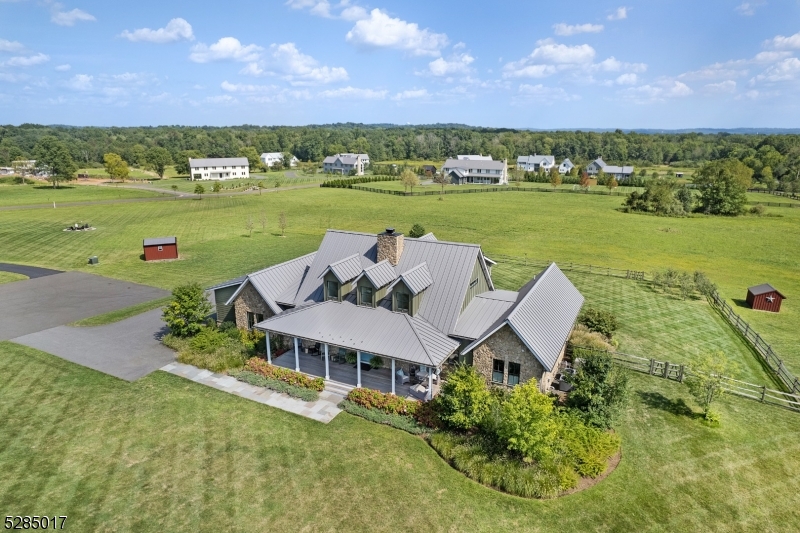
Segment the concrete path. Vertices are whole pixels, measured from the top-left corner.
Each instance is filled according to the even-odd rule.
[[[160,343],[160,338],[166,331],[166,327],[161,318],[161,309],[155,309],[112,324],[92,327],[80,327],[60,326],[15,338],[11,341],[49,353],[70,361],[128,381],[134,381],[174,361],[174,352]]]
[[[238,396],[324,423],[328,423],[342,411],[336,406],[345,398],[337,394],[327,391],[321,392],[317,401],[313,402],[307,402],[261,387],[257,387],[237,380],[230,376],[218,374],[189,365],[175,362],[164,366],[161,370],[171,373],[234,395]]]
[[[62,271],[55,270],[31,266],[6,263],[0,263],[0,271],[10,272],[24,275],[31,279],[62,273]]]
[[[3,308],[0,318],[0,340],[7,340],[63,325],[82,319],[102,314],[145,302],[168,296],[168,291],[144,285],[78,272],[66,272],[10,283],[0,284],[0,302]],[[113,344],[107,348],[114,348]]]

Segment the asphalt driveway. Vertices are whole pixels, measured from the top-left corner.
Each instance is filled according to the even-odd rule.
[[[62,273],[62,271],[37,267],[7,263],[0,263],[0,271],[10,272],[24,275],[31,279],[41,277]]]

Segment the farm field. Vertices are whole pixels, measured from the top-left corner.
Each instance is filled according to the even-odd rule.
[[[137,168],[129,167],[129,180],[157,180],[159,178],[156,172]],[[109,179],[110,177],[103,167],[98,168],[82,168],[77,171],[78,174],[87,174],[91,178],[102,178]],[[165,178],[176,176],[177,174],[174,169],[174,166],[168,166],[165,170]]]
[[[800,448],[796,435],[798,414],[729,396],[718,404],[723,426],[711,430],[692,416],[693,403],[681,384],[637,374],[632,376],[632,399],[617,428],[623,443],[623,461],[608,478],[591,489],[554,500],[536,501],[508,496],[474,483],[445,463],[421,438],[343,413],[326,425],[227,394],[160,371],[130,384],[29,348],[0,342],[0,372],[7,377],[0,386],[0,411],[5,415],[0,430],[0,506],[12,515],[68,514],[67,526],[76,531],[108,530],[165,531],[399,531],[550,531],[749,532],[794,531],[800,529],[800,512],[795,504],[800,482],[795,474]],[[767,418],[770,431],[762,431]]]
[[[160,197],[160,193],[150,191],[122,188],[110,188],[86,185],[79,185],[74,183],[62,185],[55,189],[50,185],[44,183],[33,185],[0,185],[0,207],[5,206],[45,204],[72,202],[94,201]]]
[[[0,271],[0,284],[29,279],[25,276],[20,274],[8,272]]]
[[[776,349],[796,375],[800,372],[800,356],[796,328],[800,314],[794,295],[800,294],[800,249],[797,234],[800,210],[780,209],[782,217],[698,218],[677,219],[616,212],[622,200],[618,197],[566,194],[474,194],[423,197],[399,197],[342,189],[313,188],[256,195],[215,198],[208,194],[201,200],[87,206],[49,210],[0,211],[0,260],[64,269],[78,269],[167,288],[192,280],[208,285],[310,252],[317,247],[327,227],[376,233],[388,225],[405,231],[418,222],[444,240],[480,243],[487,254],[525,256],[539,260],[569,261],[649,271],[667,267],[707,273],[737,310]],[[769,281],[788,296],[780,315],[753,311],[742,304],[748,286]],[[146,264],[140,257],[143,237],[177,235],[181,257],[179,261]],[[90,220],[98,230],[74,235],[60,231],[77,218]],[[281,239],[276,218],[284,211],[287,221],[286,237]],[[101,263],[93,267],[85,265],[86,257],[98,254]],[[245,227],[249,216],[255,224],[251,237]],[[260,227],[261,214],[266,214],[266,230]],[[495,270],[502,278],[502,264]]]
[[[275,178],[281,178],[281,187],[288,187],[293,185],[317,183],[324,181],[322,178],[310,177],[286,177],[284,173],[259,173],[257,174],[252,174],[250,178],[225,180],[219,182],[223,189],[223,191],[234,192],[243,190],[248,187],[256,185],[260,180],[266,188],[274,187]],[[162,180],[155,180],[147,184],[146,187],[161,189],[171,192],[173,184],[177,186],[179,192],[188,193],[193,193],[196,186],[199,182],[205,188],[207,193],[211,193],[211,188],[215,182],[211,180],[201,181],[192,181],[185,178],[166,178]],[[126,187],[136,187],[136,184],[126,184]]]
[[[361,187],[401,191],[406,191],[406,189],[400,181],[386,181],[358,184],[356,186]],[[467,189],[494,188],[518,188],[517,184],[512,182],[509,186],[497,185],[468,184],[459,186],[453,186],[449,185],[445,186],[445,192],[456,190],[460,188]],[[429,181],[415,187],[413,192],[428,191],[440,192],[441,186],[434,183],[430,183]],[[552,189],[553,187],[548,183],[541,183],[523,182],[519,184],[519,188]],[[641,191],[645,189],[638,187],[631,187],[619,186],[614,191],[627,193],[636,190]],[[557,187],[558,189],[571,190],[576,186],[571,184],[563,184]],[[608,189],[602,186],[592,186],[589,190],[598,190],[607,191]]]

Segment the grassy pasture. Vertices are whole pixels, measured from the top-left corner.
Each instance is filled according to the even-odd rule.
[[[2,271],[0,271],[0,284],[6,283],[28,279],[27,277],[21,274],[14,273]]]
[[[45,183],[34,185],[0,185],[0,207],[5,206],[45,204],[72,202],[76,202],[138,198],[149,198],[161,196],[156,192],[132,189],[91,186],[87,185],[79,185],[72,183],[60,185],[57,189]]]
[[[222,194],[226,191],[231,192],[235,192],[243,190],[248,187],[256,185],[260,180],[266,188],[274,187],[275,178],[281,178],[281,187],[289,187],[293,185],[299,185],[315,183],[320,183],[325,180],[321,177],[285,177],[283,173],[270,173],[268,174],[253,174],[248,178],[224,180],[219,182],[224,189],[218,194]],[[149,188],[156,188],[171,191],[172,185],[176,185],[179,192],[188,193],[193,193],[195,188],[198,183],[204,186],[207,193],[212,194],[211,189],[215,181],[210,180],[202,181],[193,181],[183,178],[168,178],[151,182],[146,185]]]
[[[697,421],[683,385],[634,374],[632,400],[618,427],[623,443],[623,461],[608,478],[591,489],[554,500],[534,501],[508,496],[479,485],[451,468],[420,438],[343,413],[327,426],[158,371],[131,384],[31,349],[6,342],[0,344],[0,373],[7,377],[0,385],[0,507],[9,515],[68,515],[67,527],[75,531],[549,531],[748,532],[794,531],[800,528],[800,512],[795,502],[800,485],[796,472],[800,443],[796,437],[797,414],[734,398],[724,398],[719,405],[724,425],[711,430]]]

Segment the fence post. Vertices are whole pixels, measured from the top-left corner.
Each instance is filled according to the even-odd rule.
[[[679,369],[678,382],[682,383],[683,382],[685,366],[682,363],[679,367]]]
[[[655,365],[655,360],[651,358],[650,361],[649,375],[654,375]]]
[[[766,385],[762,386],[761,396],[760,401],[763,403],[765,401],[766,389]]]
[[[670,363],[667,361],[665,361],[664,364],[663,375],[661,376],[665,379],[668,379],[669,371],[670,367]]]

